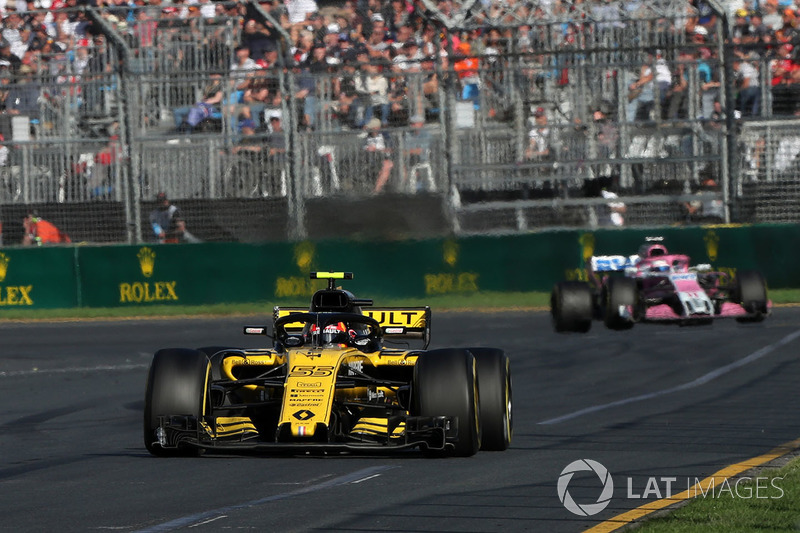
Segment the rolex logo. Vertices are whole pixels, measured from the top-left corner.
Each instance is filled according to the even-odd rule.
[[[10,260],[4,253],[0,253],[0,282],[4,281],[7,274],[8,267]]]
[[[582,247],[582,252],[584,261],[590,261],[594,253],[595,243],[595,239],[594,235],[589,233],[585,233],[580,236],[579,241]]]
[[[708,231],[704,238],[707,254],[711,262],[716,261],[718,253],[719,241],[719,236],[713,231]]]
[[[152,249],[148,247],[142,247],[137,254],[141,271],[144,276],[148,278],[152,276],[154,268],[155,257],[156,255]]]
[[[443,245],[443,259],[445,263],[451,267],[455,267],[458,260],[459,248],[457,243],[453,241],[446,241]]]
[[[294,252],[296,263],[299,269],[304,272],[310,270],[314,257],[315,249],[313,243],[305,242],[300,242],[295,248]]]

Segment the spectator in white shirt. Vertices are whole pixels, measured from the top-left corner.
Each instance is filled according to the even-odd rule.
[[[761,93],[759,79],[759,72],[755,60],[753,56],[741,57],[737,56],[734,60],[734,68],[736,75],[736,79],[739,89],[738,104],[743,116],[756,116],[760,114],[760,100]]]
[[[318,7],[315,0],[287,0],[285,1],[290,23],[294,25],[303,23],[307,18],[309,13],[314,13],[318,11]]]

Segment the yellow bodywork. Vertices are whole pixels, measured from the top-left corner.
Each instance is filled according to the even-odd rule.
[[[290,355],[284,391],[284,399],[278,426],[289,423],[292,437],[309,437],[314,435],[318,422],[327,425],[335,391],[336,374],[342,359],[346,357],[346,353],[337,347],[318,350],[296,351]]]
[[[207,434],[214,437],[221,438],[236,436],[241,439],[258,436],[258,431],[249,417],[216,417],[214,426],[202,421],[201,425]]]
[[[292,438],[314,437],[320,423],[325,428],[330,423],[332,406],[335,399],[343,400],[366,397],[369,393],[366,386],[336,389],[336,383],[341,367],[351,365],[355,368],[386,365],[395,366],[414,366],[417,356],[402,350],[386,350],[370,354],[363,353],[358,349],[335,344],[321,348],[297,348],[281,354],[261,351],[256,353],[231,354],[221,361],[221,374],[231,380],[237,380],[240,367],[247,367],[248,371],[255,369],[260,375],[279,365],[286,364],[286,377],[282,393],[282,404],[277,427],[289,427]],[[403,435],[404,425],[393,428],[389,436],[388,420],[380,418],[365,418],[359,420],[353,430],[354,434],[399,437]],[[272,388],[251,384],[241,386],[243,390],[252,400],[276,399],[281,393]],[[248,432],[248,417],[239,417],[234,419],[218,418],[218,427],[222,422],[229,429],[237,426]],[[385,387],[377,387],[370,393],[391,403],[397,403],[394,391]],[[225,435],[217,428],[218,436]]]
[[[391,438],[399,438],[403,436],[405,429],[405,423],[401,422],[398,426],[392,429],[391,434],[389,434],[388,420],[384,418],[361,418],[354,426],[351,432],[353,434],[358,434],[370,436],[387,436]]]

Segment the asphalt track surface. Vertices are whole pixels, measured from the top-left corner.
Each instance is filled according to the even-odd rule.
[[[0,412],[0,531],[194,531],[242,530],[265,531],[581,531],[649,500],[628,498],[627,478],[631,479],[632,494],[641,496],[649,477],[676,477],[673,488],[685,489],[686,483],[800,437],[800,412],[796,402],[800,376],[800,308],[780,308],[764,323],[743,325],[729,320],[699,327],[639,325],[627,332],[608,331],[598,322],[587,335],[562,335],[552,332],[546,312],[433,313],[434,347],[479,345],[503,347],[513,360],[514,441],[507,452],[482,452],[471,458],[426,459],[412,452],[393,456],[280,457],[207,455],[200,458],[161,459],[149,456],[143,447],[141,424],[146,370],[153,352],[159,348],[209,345],[260,346],[262,338],[241,336],[241,324],[259,321],[239,318],[57,323],[0,323],[0,393],[3,408]],[[612,475],[615,491],[608,507],[593,517],[581,517],[566,511],[557,494],[557,479],[568,463],[585,458],[601,462]],[[577,473],[567,487],[575,502],[592,504],[600,495],[601,483],[596,474]]]

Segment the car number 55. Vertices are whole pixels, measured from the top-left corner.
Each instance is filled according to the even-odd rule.
[[[295,365],[291,370],[289,377],[326,377],[333,374],[334,366],[311,366]]]

